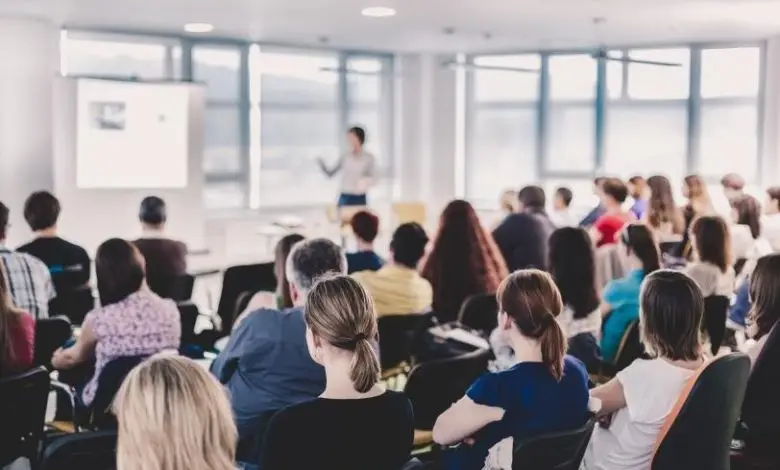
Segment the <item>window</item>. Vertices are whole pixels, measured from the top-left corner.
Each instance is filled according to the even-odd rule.
[[[173,61],[174,50],[180,54],[181,50],[177,42],[148,38],[143,39],[121,36],[102,36],[98,38],[88,35],[74,35],[66,32],[62,46],[62,54],[63,74],[71,76],[87,76],[132,79],[130,78],[155,80],[175,78],[179,75],[174,72]]]
[[[474,74],[475,100],[482,103],[491,102],[532,102],[538,100],[539,75],[541,60],[539,55],[509,55],[507,56],[490,56],[478,57],[473,60],[475,65],[485,69],[477,69]],[[523,69],[527,71],[515,71],[511,69]]]
[[[629,57],[638,61],[658,62],[658,64],[628,62],[628,74],[627,91],[629,99],[644,100],[664,100],[687,99],[689,95],[690,85],[690,49],[656,49],[654,50],[635,50],[629,51]],[[680,64],[678,65],[660,65],[662,64]]]
[[[759,94],[761,68],[760,48],[755,47],[747,48],[715,49],[704,49],[701,54],[701,95],[703,99],[731,97],[755,97]]]
[[[551,56],[549,60],[550,101],[560,100],[591,100],[595,98],[596,94],[597,71],[596,62],[590,55],[581,54],[579,55],[569,55]]]

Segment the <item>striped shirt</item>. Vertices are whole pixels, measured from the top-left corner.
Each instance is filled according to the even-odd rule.
[[[420,276],[416,270],[407,267],[389,264],[376,271],[361,271],[351,275],[363,285],[373,298],[378,316],[423,313],[430,310],[433,298],[433,290],[429,281]]]
[[[56,295],[48,268],[43,262],[31,255],[24,253],[11,251],[0,246],[0,260],[5,271],[9,290],[14,306],[30,314],[37,319],[47,318],[49,314],[48,309],[48,304]]]

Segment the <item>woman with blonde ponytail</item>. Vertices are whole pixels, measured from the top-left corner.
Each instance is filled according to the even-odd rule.
[[[344,275],[322,277],[308,292],[305,309],[306,341],[312,359],[325,368],[326,388],[319,398],[283,409],[273,417],[266,432],[261,458],[261,469],[266,470],[292,470],[318,468],[397,470],[407,461],[413,444],[414,426],[410,402],[403,394],[384,390],[378,384],[380,365],[376,347],[378,336],[375,308],[371,297],[356,280]]]

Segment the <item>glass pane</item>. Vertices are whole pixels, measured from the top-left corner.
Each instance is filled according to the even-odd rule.
[[[207,107],[205,112],[204,135],[204,173],[231,173],[241,171],[240,116],[240,111],[238,107]]]
[[[259,58],[259,67],[261,75],[261,103],[266,104],[278,103],[293,104],[299,103],[322,104],[336,106],[338,77],[338,61],[335,55],[310,55],[275,52],[266,52],[260,51]]]
[[[749,48],[717,49],[706,49],[702,51],[701,94],[702,98],[727,97],[753,97],[758,95],[760,84],[760,50],[757,46]]]
[[[689,95],[690,69],[690,49],[658,49],[656,50],[632,50],[629,54],[632,59],[680,64],[680,66],[671,66],[630,63],[628,71],[628,94],[630,98],[654,100],[659,99],[687,99]]]
[[[623,72],[624,64],[621,62],[611,60],[606,61],[607,81],[607,96],[611,99],[618,99],[622,97],[624,85],[623,80]],[[610,51],[608,56],[615,57],[623,57],[623,51]]]
[[[582,171],[587,172],[593,170],[595,163],[595,132],[594,111],[593,107],[553,105],[549,107],[549,151],[544,165],[548,170],[570,172]]]
[[[204,203],[206,208],[211,209],[222,209],[239,208],[244,206],[244,187],[242,183],[238,182],[207,182],[204,186]]]
[[[701,107],[701,127],[699,171],[708,176],[719,177],[730,172],[736,172],[740,174],[748,181],[755,180],[757,176],[758,150],[758,111],[756,105],[710,104],[704,102]]]
[[[596,60],[589,55],[556,55],[549,57],[550,100],[584,100],[596,98],[597,67]]]
[[[166,45],[159,44],[90,40],[67,38],[63,50],[66,70],[68,75],[89,75],[93,76],[150,79],[166,79]]]
[[[466,160],[466,187],[467,197],[474,199],[496,200],[503,189],[518,187],[536,181],[536,107],[514,109],[475,109],[469,153]]]
[[[538,100],[539,84],[539,72],[528,72],[496,70],[484,70],[476,69],[473,73],[475,89],[475,101],[480,102],[534,101]],[[540,55],[530,55],[521,55],[483,56],[474,58],[474,64],[479,66],[494,67],[519,68],[539,71],[541,64]]]
[[[347,72],[346,77],[348,85],[348,95],[351,103],[377,103],[380,99],[382,88],[382,82],[383,62],[378,59],[359,58],[347,60]]]
[[[241,57],[239,49],[195,47],[193,51],[193,72],[195,80],[206,83],[206,99],[212,101],[238,102],[240,98],[240,67]]]

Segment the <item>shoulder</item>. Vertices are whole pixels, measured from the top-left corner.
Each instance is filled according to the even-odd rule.
[[[37,270],[41,272],[45,272],[48,278],[49,272],[48,268],[45,263],[36,257],[27,253],[17,252],[12,253],[19,258],[17,259],[26,264],[32,269]]]
[[[565,355],[564,358],[564,375],[574,375],[580,378],[587,380],[588,376],[587,370],[583,362],[571,355]]]

